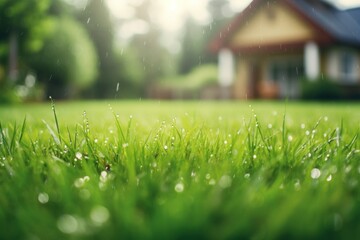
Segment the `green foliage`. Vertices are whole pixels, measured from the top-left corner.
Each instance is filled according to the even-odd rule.
[[[185,75],[163,80],[161,83],[162,86],[166,86],[173,87],[176,89],[193,90],[200,90],[204,87],[209,85],[213,85],[217,83],[217,66],[212,64],[205,64],[199,66],[195,68],[189,73]]]
[[[95,82],[97,74],[97,56],[93,44],[89,38],[87,33],[82,26],[70,17],[62,17],[58,18],[54,18],[55,25],[53,33],[46,41],[42,50],[34,56],[31,56],[32,61],[30,63],[37,73],[40,81],[47,86],[48,92],[46,94],[57,98],[63,98],[66,94],[66,88],[83,89],[88,87]],[[77,93],[70,93],[70,95]]]
[[[10,35],[14,33],[21,34],[20,43],[23,48],[23,50],[36,51],[40,50],[42,46],[42,41],[49,30],[49,26],[47,20],[47,11],[50,4],[50,0],[2,0],[0,3],[0,42],[8,42]]]
[[[305,79],[302,82],[302,98],[308,100],[332,100],[341,99],[342,97],[342,93],[340,87],[333,81],[329,79],[325,78],[319,78],[315,80],[311,80]]]
[[[51,239],[352,239],[360,233],[359,181],[359,104],[308,104],[288,103],[286,114],[282,103],[250,103],[224,103],[112,102],[110,111],[106,103],[100,102],[68,103],[58,103],[52,112],[50,105],[20,105],[14,108],[0,106],[0,201],[1,205],[0,224],[5,231],[1,231],[0,239],[25,239],[30,238]]]

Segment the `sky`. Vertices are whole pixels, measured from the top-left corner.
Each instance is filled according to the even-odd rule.
[[[209,0],[151,0],[152,6],[149,11],[152,23],[160,27],[163,33],[162,40],[163,43],[168,49],[176,52],[180,50],[179,35],[187,17],[190,16],[199,23],[205,25],[210,23],[210,17],[207,11],[207,4]],[[114,18],[122,22],[117,29],[117,35],[126,42],[127,39],[129,39],[136,34],[142,34],[147,32],[150,26],[149,23],[139,19],[134,19],[135,10],[144,0],[105,0]],[[224,9],[224,14],[233,14],[239,12],[245,8],[253,0],[230,0],[230,9]],[[343,8],[360,7],[360,0],[327,0],[336,4],[338,7]],[[88,0],[65,0],[68,2],[79,7],[84,6]]]
[[[205,24],[209,22],[209,16],[206,7],[208,0],[152,0],[153,7],[149,10],[152,16],[152,20],[164,30],[170,32],[178,32],[184,24],[184,19],[189,15],[199,22]],[[134,9],[137,5],[141,4],[143,0],[106,0],[111,12],[116,18],[125,19],[131,19],[134,14]],[[238,12],[245,8],[252,0],[230,0],[230,7],[233,12]],[[124,35],[131,35],[130,29],[138,29],[139,33],[146,31],[146,23],[138,21],[130,23],[128,27],[125,26],[126,31],[124,31]],[[328,0],[336,3],[340,8],[347,8],[356,6],[360,6],[360,0]]]

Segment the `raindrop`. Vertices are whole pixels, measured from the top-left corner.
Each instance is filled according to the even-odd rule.
[[[220,187],[224,189],[230,187],[232,183],[232,178],[230,176],[226,175],[225,175],[221,177],[218,184],[219,184]]]
[[[89,24],[91,19],[90,16],[87,20],[87,24]]]
[[[96,206],[91,210],[90,217],[94,224],[98,226],[99,226],[105,223],[109,219],[110,215],[108,209],[103,206]]]
[[[85,182],[83,178],[79,178],[74,181],[74,186],[77,188],[81,188],[84,184]]]
[[[184,187],[183,183],[178,183],[174,186],[176,187],[174,188],[176,192],[180,193],[184,191]]]
[[[76,232],[78,230],[79,224],[77,220],[74,216],[66,214],[60,217],[57,222],[57,226],[60,231],[67,234],[72,234]]]
[[[216,183],[215,179],[210,179],[209,184],[210,185],[215,185]]]
[[[79,193],[79,195],[81,199],[86,200],[90,198],[91,194],[89,190],[85,189],[81,189]]]
[[[321,173],[321,171],[317,168],[313,168],[311,171],[311,178],[316,179],[318,179],[320,177]]]
[[[43,192],[44,193],[39,193],[38,197],[38,201],[42,204],[46,204],[49,200],[49,195],[47,193]]]
[[[116,86],[116,92],[120,91],[119,90],[119,81]]]
[[[76,155],[75,155],[78,160],[81,160],[82,158],[82,154],[79,152],[77,152]]]
[[[332,175],[330,174],[327,178],[326,180],[329,182],[332,180]]]

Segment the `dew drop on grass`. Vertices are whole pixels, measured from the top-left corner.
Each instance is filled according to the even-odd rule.
[[[301,129],[305,129],[306,125],[303,123],[300,125]]]
[[[208,181],[211,177],[211,176],[208,172],[205,176],[205,177]]]
[[[79,191],[79,195],[81,199],[86,200],[90,198],[91,194],[89,190],[87,189],[82,189]]]
[[[269,123],[268,126],[269,130],[270,129],[273,127],[272,124]]]
[[[82,158],[82,154],[79,152],[77,152],[76,155],[75,155],[78,160],[81,160]]]
[[[257,157],[254,153],[253,158],[254,159],[258,158]]]
[[[47,193],[43,192],[44,193],[39,193],[38,197],[38,201],[42,204],[46,204],[49,200],[49,195]]]
[[[176,187],[174,188],[176,192],[180,193],[184,191],[184,187],[183,183],[178,183],[174,186]]]
[[[330,174],[327,178],[326,180],[329,182],[332,180],[332,175]]]
[[[288,141],[291,142],[293,141],[293,138],[290,134],[288,137]]]
[[[209,181],[209,185],[215,185],[216,183],[215,179],[210,179]]]
[[[244,178],[249,179],[250,177],[250,173],[246,173],[244,176]]]
[[[318,179],[321,175],[321,171],[317,168],[313,168],[311,171],[311,178],[314,179]]]
[[[164,145],[164,150],[168,150],[168,146],[166,145]]]
[[[67,214],[65,214],[60,217],[57,222],[57,226],[60,231],[66,234],[72,234],[76,232],[78,230],[79,224],[77,220],[74,216]]]
[[[226,175],[225,175],[221,177],[218,183],[221,188],[226,189],[224,188],[229,188],[231,186],[232,182],[232,178],[230,176]]]
[[[107,222],[110,216],[108,209],[103,206],[96,206],[91,210],[90,217],[92,221],[95,225],[100,226]]]
[[[81,188],[84,184],[85,182],[83,178],[79,178],[74,181],[74,186],[77,188]]]

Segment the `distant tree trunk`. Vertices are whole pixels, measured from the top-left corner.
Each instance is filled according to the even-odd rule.
[[[9,64],[8,69],[9,67],[8,73],[8,77],[11,82],[15,82],[17,80],[18,76],[18,33],[16,32],[12,32],[9,39]]]

